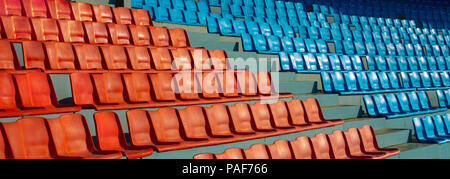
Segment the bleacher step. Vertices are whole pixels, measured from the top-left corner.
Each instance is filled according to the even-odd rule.
[[[384,147],[401,144],[410,141],[410,136],[411,133],[409,129],[397,129],[387,128],[383,128],[374,131],[376,136],[379,147]]]
[[[312,82],[304,81],[303,82],[299,81],[280,81],[279,84],[279,92],[284,93],[313,93],[317,92],[317,84],[316,82]]]
[[[329,106],[321,106],[323,114],[326,119],[340,119],[355,118],[361,115],[362,112],[361,107],[362,106],[348,105],[331,105]]]
[[[450,143],[439,144],[423,143],[412,142],[410,143],[406,143],[390,146],[389,147],[397,148],[401,151],[399,155],[393,157],[393,158],[402,159],[438,159],[436,158],[443,159],[450,159]]]
[[[308,94],[302,93],[304,94],[298,93],[294,93],[294,95],[293,99],[296,99],[305,100],[308,98],[316,98],[319,102],[319,104],[323,106],[330,105],[339,105],[340,103],[339,96],[336,94],[326,94],[320,93]]]

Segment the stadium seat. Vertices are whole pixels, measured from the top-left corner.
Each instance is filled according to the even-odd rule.
[[[93,21],[94,19],[94,15],[91,4],[82,2],[71,2],[72,11],[74,16],[74,19],[77,21]]]
[[[132,40],[134,45],[141,46],[145,46],[150,45],[150,41],[151,39],[148,26],[143,25],[128,25],[131,34]]]
[[[113,11],[112,11],[110,6],[100,4],[98,5],[92,5],[92,7],[94,14],[96,22],[107,23],[112,23],[114,22]]]
[[[1,18],[3,26],[3,30],[4,30],[8,39],[21,40],[32,40],[32,28],[29,20],[27,17],[19,16],[2,16]]]
[[[107,25],[112,43],[112,44],[119,45],[126,45],[130,44],[130,33],[129,33],[127,25],[123,24],[117,24],[109,23]]]
[[[153,26],[153,24],[152,20],[148,11],[143,9],[131,9],[134,22],[135,25],[152,26]]]
[[[85,34],[82,22],[73,20],[59,20],[58,22],[61,29],[61,34],[62,32],[64,42],[81,43],[85,42]]]
[[[0,1],[0,15],[3,16],[22,16],[22,8],[21,1],[15,0],[2,0],[4,1]]]
[[[51,18],[60,20],[65,19],[65,20],[69,20],[73,19],[73,16],[71,10],[70,2],[63,0],[46,0],[49,13]]]
[[[85,28],[89,43],[94,44],[105,44],[109,43],[109,34],[105,24],[104,23],[96,22],[85,22],[83,23]]]
[[[18,69],[18,62],[10,42],[6,40],[0,40],[0,52],[1,56],[0,65],[0,69],[5,70],[13,70]]]
[[[116,8],[112,8],[112,9],[114,16],[115,22],[118,24],[125,24],[123,25],[133,24],[133,17],[131,12],[129,8],[121,7],[114,7]]]
[[[447,138],[438,137],[435,132],[434,129],[434,125],[433,123],[429,123],[429,121],[431,118],[430,116],[426,116],[425,118],[429,117],[428,118],[429,120],[416,117],[412,119],[415,131],[416,139],[422,142],[428,142],[437,143],[441,144],[449,142],[450,140]]]

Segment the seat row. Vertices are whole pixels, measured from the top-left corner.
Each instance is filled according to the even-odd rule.
[[[400,73],[403,86],[406,88],[416,88],[419,90],[441,89],[445,89],[450,88],[450,79],[449,75],[447,71],[440,72],[432,71],[434,72],[429,72],[423,71],[425,72],[402,72]]]
[[[445,143],[450,142],[450,113],[449,115],[448,113],[444,115],[426,116],[422,118],[418,117],[413,118],[412,121],[414,126],[416,138],[419,142],[425,142],[442,144]]]
[[[2,53],[2,58],[0,61],[0,70],[19,70],[23,69],[19,65],[18,55],[23,56],[24,69],[39,69],[49,73],[68,73],[84,71],[96,72],[116,70],[125,71],[133,71],[138,70],[153,71],[184,70],[191,69],[202,70],[221,69],[221,70],[230,68],[225,51],[223,50],[207,50],[204,48],[171,48],[163,47],[131,46],[125,47],[117,45],[101,46],[93,44],[74,44],[62,42],[53,42],[23,41],[21,44],[22,50],[16,54],[16,50],[8,40],[0,40],[0,50]]]
[[[419,92],[411,91],[413,92],[408,92],[393,94],[395,93],[384,94],[368,95],[364,95],[363,98],[367,112],[371,116],[384,116],[387,118],[394,118],[410,116],[444,111],[448,108],[440,108],[432,107],[429,100],[428,95],[425,91],[417,91]]]
[[[26,16],[32,18],[49,18],[61,20],[91,21],[105,23],[129,24],[144,25],[152,25],[152,22],[147,11],[140,9],[132,9],[121,7],[112,7],[105,5],[94,5],[82,2],[71,2],[64,0],[4,0],[0,2],[0,16]]]
[[[297,35],[294,30],[291,26],[285,25],[281,25],[277,23],[270,23],[250,21],[244,21],[237,19],[219,18],[209,17],[207,22],[208,32],[211,33],[219,33],[226,36],[240,36],[245,33],[252,34],[262,34],[268,36],[274,35],[277,36],[282,37],[284,36],[293,38]]]
[[[292,71],[310,73],[319,73],[322,71],[361,71],[365,70],[363,62],[360,56],[355,55],[347,56],[349,55],[326,54],[299,53],[297,52],[292,53],[280,52],[279,55],[281,69],[284,71]]]
[[[2,21],[5,33],[5,38],[11,40],[27,40],[50,41],[58,41],[76,43],[107,44],[128,45],[146,45],[161,46],[184,47],[190,46],[186,30],[177,28],[169,29],[165,27],[156,27],[144,25],[133,25],[115,24],[111,23],[107,24],[98,22],[83,22],[71,20],[59,20],[43,18],[36,18],[30,19],[26,17],[18,16],[1,16]]]
[[[184,10],[193,11],[206,12],[210,12],[210,9],[207,0],[201,0],[197,1],[191,0],[132,0],[131,7],[134,8],[139,8],[160,7],[170,9]]]
[[[144,8],[149,11],[150,14],[153,19],[154,20],[160,22],[174,23],[178,24],[189,25],[202,26],[206,26],[206,19],[216,13],[210,13],[207,11],[198,11],[186,10],[174,9],[170,9],[163,7],[157,7],[145,6]]]
[[[379,148],[372,126],[365,125],[360,128],[350,128],[345,131],[335,130],[330,134],[320,133],[312,137],[301,136],[292,141],[284,140],[277,140],[272,144],[268,145],[262,144],[254,144],[247,149],[235,148],[228,148],[222,154],[205,153],[197,154],[192,158],[197,159],[381,159],[394,156],[400,153],[400,150],[395,148]]]
[[[94,113],[96,137],[95,147],[85,117],[80,114],[64,114],[56,118],[50,119],[39,117],[30,117],[22,118],[14,122],[0,123],[0,144],[5,147],[0,150],[0,158],[26,159],[43,158],[85,159],[98,158],[120,158],[124,155],[128,158],[141,158],[152,154],[154,148],[160,152],[165,151],[228,143],[290,133],[342,124],[343,120],[325,120],[316,99],[311,98],[304,101],[294,100],[288,102],[280,101],[269,104],[258,103],[252,104],[240,103],[228,106],[221,104],[216,104],[209,107],[191,106],[183,109],[167,108],[161,108],[155,111],[131,110],[126,112],[130,142],[128,143],[118,116],[115,112],[103,111]]]
[[[116,73],[112,72],[104,73],[74,73],[70,74],[73,99],[75,104],[89,108],[94,108],[98,110],[106,110],[155,107],[200,104],[219,103],[236,101],[284,98],[292,97],[292,94],[280,94],[276,92],[269,72],[260,72],[256,74],[242,70],[237,71],[231,70],[226,71],[194,72],[190,71],[157,73],[144,73],[140,72],[128,73]]]
[[[376,71],[374,70],[383,71],[425,71],[450,70],[450,57],[429,57],[417,56],[419,57],[409,56],[406,57],[402,56],[385,56],[387,57],[379,56],[361,56],[365,58],[367,65],[367,69],[371,71]]]
[[[367,94],[376,93],[391,92],[408,91],[415,90],[415,88],[408,87],[400,85],[400,81],[396,72],[337,72],[321,72],[322,86],[324,92],[331,93],[338,93],[342,95],[355,94]]]

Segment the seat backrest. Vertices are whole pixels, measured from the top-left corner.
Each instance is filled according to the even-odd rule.
[[[83,2],[71,2],[72,11],[74,16],[74,19],[77,21],[93,21],[94,19],[94,14],[92,10],[91,4]]]
[[[333,154],[335,159],[345,159],[349,158],[349,153],[347,150],[347,144],[345,140],[344,132],[339,130],[334,130],[331,135],[330,133],[328,136]]]
[[[16,88],[11,74],[9,73],[1,72],[0,75],[0,84],[2,84],[2,89],[0,92],[0,109],[15,109],[17,108],[16,97]]]
[[[95,104],[94,101],[94,90],[90,75],[89,73],[71,73],[70,75],[72,92],[73,100],[75,104],[80,105],[91,105]]]
[[[131,69],[136,70],[147,70],[151,69],[151,58],[149,53],[148,48],[139,46],[134,46],[132,47],[126,47],[127,54],[130,61],[131,67]]]
[[[227,112],[226,105],[222,104],[215,104],[207,108],[206,106],[204,109],[206,114],[207,120],[208,131],[212,136],[223,137],[231,136],[233,135],[230,128],[230,121],[229,116]]]
[[[118,104],[124,103],[124,88],[121,76],[119,73],[103,73],[101,74],[92,74],[91,76],[94,82],[95,86],[96,93],[99,101],[102,104],[113,104],[120,103]]]
[[[22,41],[23,55],[25,67],[27,69],[40,69],[44,70],[46,69],[45,64],[46,55],[43,49],[42,43],[38,41],[24,41],[23,43]]]
[[[422,123],[424,127],[424,131],[427,138],[435,138],[437,137],[436,128],[433,122],[433,118],[430,116],[424,116],[426,117],[422,118]]]
[[[131,73],[127,74],[122,74],[122,77],[125,85],[127,101],[134,102],[147,102],[147,103],[151,101],[150,87],[150,83],[148,77],[148,75],[144,73]],[[119,81],[120,83],[120,79],[118,79]]]
[[[135,24],[137,25],[150,26],[148,25],[153,26],[153,24],[150,16],[148,11],[143,9],[131,9],[132,12],[134,23]]]
[[[114,21],[113,14],[110,6],[101,4],[97,4],[99,5],[92,5],[92,7],[95,17],[96,22],[107,23],[113,23]]]
[[[57,103],[52,100],[54,94],[53,87],[49,78],[46,73],[34,71],[22,74],[14,74],[14,76],[17,86],[21,101],[21,105],[24,107],[50,107]]]
[[[143,110],[129,110],[126,112],[129,135],[131,140],[131,144],[135,146],[150,146],[154,144],[153,140],[151,136],[151,132],[152,128],[151,127],[152,123],[150,121],[150,117],[147,111]]]
[[[170,52],[168,48],[150,48],[150,54],[152,58],[152,63],[156,70],[170,70],[172,67],[172,57]]]
[[[151,82],[151,84],[156,100],[161,101],[171,101],[176,100],[176,96],[175,95],[174,90],[172,87],[173,79],[173,75],[169,73],[154,73],[149,75]]]
[[[73,16],[71,10],[70,2],[65,0],[47,0],[47,5],[49,13],[51,18],[56,19],[62,20],[63,19],[69,20],[73,19]]]
[[[31,17],[47,17],[48,13],[46,4],[45,0],[22,0],[22,3],[24,7],[26,16]]]
[[[165,27],[152,27],[150,26],[149,28],[151,36],[151,43],[155,46],[162,47],[166,47],[170,45],[170,41],[169,30]]]
[[[189,39],[187,33],[184,29],[176,28],[172,29],[169,29],[170,38],[171,42],[171,46],[176,47],[190,47],[190,44]]]
[[[102,64],[102,56],[101,56],[99,48],[95,45],[90,44],[78,45],[79,44],[75,45],[74,46],[80,70],[84,70],[103,69]]]
[[[318,123],[325,122],[325,119],[322,112],[321,108],[317,99],[315,98],[307,98],[307,99],[303,101],[303,106],[304,104],[305,109],[308,119],[309,122],[313,122]]]
[[[148,111],[151,121],[153,127],[155,131],[157,142],[164,143],[168,143],[179,142],[183,140],[181,137],[180,130],[180,124],[176,113],[176,109],[174,108],[159,108],[158,110],[154,111]]]
[[[54,19],[40,18],[33,18],[31,20],[35,34],[37,40],[42,41],[59,41],[60,34],[57,22],[58,21]]]
[[[133,44],[138,46],[145,45],[145,46],[150,45],[150,35],[148,27],[143,25],[128,25],[128,27],[130,31],[133,43]]]
[[[115,112],[109,111],[102,111],[94,113],[95,129],[96,129],[97,143],[98,148],[103,151],[122,151],[123,147],[127,145],[124,133],[118,116]]]
[[[266,145],[262,144],[254,144],[249,147],[251,148],[245,149],[243,150],[245,155],[245,158],[248,159],[270,159],[270,156],[268,151],[266,147]]]
[[[445,127],[444,121],[441,115],[435,115],[433,118],[433,122],[435,126],[436,131],[439,137],[440,136],[447,136],[447,131]]]
[[[363,148],[363,146],[358,129],[356,128],[349,128],[348,130],[344,132],[348,147],[351,155],[356,155],[364,153],[362,146]]]
[[[109,23],[107,25],[111,39],[112,43],[118,45],[126,45],[130,44],[130,36],[127,25],[123,24],[119,24]]]
[[[92,44],[105,44],[109,43],[109,34],[107,29],[106,24],[98,22],[83,22],[84,25],[88,39],[88,42]]]
[[[18,62],[16,57],[15,52],[12,47],[10,42],[6,40],[0,40],[0,69],[8,69],[10,70],[17,69],[18,65],[17,62]]]
[[[4,0],[0,1],[0,15],[3,16],[22,16],[22,8],[21,1],[15,0]]]
[[[273,143],[274,144],[268,145],[267,146],[267,147],[270,153],[271,159],[293,159],[294,157],[291,151],[289,141],[287,140],[278,140]]]
[[[223,153],[219,154],[215,154],[215,158],[218,159],[244,159],[244,156],[241,148],[227,148]]]
[[[118,24],[133,24],[133,18],[130,9],[125,7],[113,7],[112,10],[114,15],[115,21]]]
[[[128,63],[128,58],[125,51],[124,47],[120,46],[110,45],[108,46],[101,46],[100,48],[102,52],[104,61],[106,65],[106,69],[111,70],[120,70],[129,69],[128,67],[129,61]]]
[[[190,106],[183,109],[177,109],[182,126],[183,132],[187,139],[197,140],[208,139],[209,137],[206,130],[206,121],[205,117],[203,113],[203,108],[199,106]]]
[[[58,20],[59,26],[61,30],[62,35],[64,42],[85,42],[85,33],[83,28],[83,24],[81,21],[69,20]]]
[[[237,103],[233,105],[227,105],[227,108],[231,117],[232,124],[232,128],[233,132],[246,134],[253,133],[255,132],[253,128],[252,127],[252,117],[247,103]]]
[[[317,159],[330,159],[334,158],[333,152],[327,137],[327,134],[323,133],[318,133],[320,134],[317,134],[313,137],[310,138],[313,148],[315,156],[314,158]]]
[[[70,43],[58,42],[45,42],[44,45],[46,51],[48,63],[51,70],[52,69],[56,70],[63,69],[75,69],[75,56],[74,54],[72,45]]]
[[[314,156],[314,151],[311,143],[309,137],[303,136],[298,136],[294,141],[290,141],[290,146],[291,144],[293,154],[295,159],[312,159]]]
[[[425,131],[422,121],[422,118],[420,118],[416,117],[412,119],[415,131],[416,138],[421,141],[425,141],[428,139],[426,139],[424,131]]]
[[[3,30],[5,31],[6,36],[8,39],[21,40],[32,40],[32,28],[29,20],[27,17],[19,16],[2,16],[1,18],[3,26]]]

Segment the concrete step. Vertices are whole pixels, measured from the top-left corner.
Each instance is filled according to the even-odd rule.
[[[419,143],[417,142],[409,142],[411,143],[406,143],[390,146],[388,147],[398,148],[401,152],[397,156],[393,156],[393,158],[402,159],[450,159],[450,143],[440,144]]]
[[[294,95],[293,99],[297,99],[304,100],[308,98],[316,98],[321,106],[338,105],[340,104],[339,97],[339,95],[335,94],[325,94],[321,93],[307,94],[298,94],[294,93]]]
[[[282,93],[297,93],[301,94],[306,93],[313,93],[317,92],[317,83],[315,82],[308,82],[290,81],[280,81],[279,84],[279,89],[276,90]]]
[[[411,130],[407,129],[399,129],[385,128],[374,130],[378,144],[380,147],[384,147],[406,143],[410,141],[411,134]]]
[[[360,106],[350,105],[331,105],[329,106],[321,106],[325,119],[342,119],[355,118],[362,115],[362,111]]]

